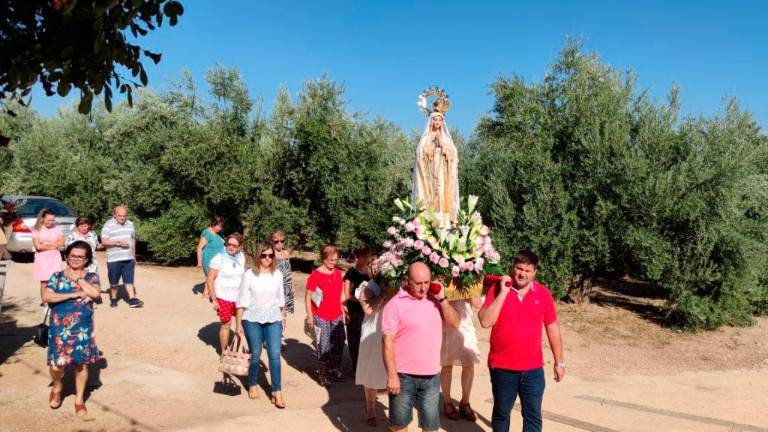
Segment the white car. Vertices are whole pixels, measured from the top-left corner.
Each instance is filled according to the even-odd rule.
[[[32,240],[32,229],[36,222],[37,214],[44,208],[53,211],[56,217],[56,225],[60,226],[65,238],[73,230],[77,214],[62,202],[54,198],[39,196],[15,196],[5,195],[2,200],[13,202],[16,206],[16,213],[18,217],[12,224],[12,229],[5,249],[13,255],[29,254],[35,252]]]

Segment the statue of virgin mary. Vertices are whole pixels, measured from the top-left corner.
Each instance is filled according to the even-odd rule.
[[[445,122],[445,114],[449,106],[449,100],[442,89],[432,88],[422,93],[419,98],[419,105],[428,115],[427,123],[416,150],[412,182],[412,201],[423,208],[432,210],[441,221],[441,226],[447,228],[456,223],[459,204],[458,175],[458,158],[457,151]],[[426,98],[431,95],[437,96],[431,111],[426,108]]]

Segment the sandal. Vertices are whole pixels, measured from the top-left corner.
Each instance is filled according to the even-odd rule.
[[[49,407],[52,409],[57,409],[61,407],[62,403],[62,398],[61,396],[62,392],[60,389],[57,393],[57,391],[51,390],[49,397]]]
[[[75,412],[76,416],[81,417],[83,417],[87,415],[87,409],[85,404],[80,404],[76,403],[74,404],[75,408]]]
[[[452,420],[457,420],[461,418],[461,415],[457,411],[455,406],[452,402],[448,402],[443,404],[445,416]]]
[[[469,402],[465,403],[459,403],[459,411],[462,417],[467,420],[472,422],[476,422],[477,418],[475,411],[470,406]]]

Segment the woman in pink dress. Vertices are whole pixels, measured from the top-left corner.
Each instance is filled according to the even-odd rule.
[[[38,214],[37,220],[32,231],[33,243],[36,251],[34,258],[33,273],[36,281],[40,282],[40,292],[41,298],[45,291],[48,281],[53,273],[62,271],[62,262],[60,250],[64,245],[64,239],[62,231],[60,227],[55,225],[55,214],[50,209],[42,209]]]

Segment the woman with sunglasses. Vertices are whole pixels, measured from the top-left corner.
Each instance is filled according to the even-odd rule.
[[[294,293],[292,285],[292,279],[290,259],[290,254],[285,248],[285,243],[286,235],[281,229],[274,229],[270,235],[270,239],[273,247],[278,268],[283,275],[283,284],[285,296],[285,310],[289,313],[293,314],[295,308]]]
[[[79,416],[85,416],[87,411],[84,401],[84,393],[88,376],[87,364],[98,362],[100,355],[93,336],[93,300],[100,297],[100,284],[98,274],[86,271],[94,257],[90,245],[83,241],[76,241],[67,247],[65,251],[66,269],[53,274],[48,281],[42,300],[50,305],[50,315],[47,362],[53,383],[49,398],[49,407],[55,410],[62,405],[62,382],[65,366],[75,365],[75,413]]]
[[[219,333],[220,345],[220,353],[228,345],[232,318],[235,314],[237,297],[242,276],[245,271],[245,257],[241,250],[243,236],[237,232],[228,236],[225,242],[225,250],[214,256],[210,261],[206,284],[206,290],[211,293],[214,300],[213,309],[216,310],[221,324]]]
[[[251,352],[250,368],[247,380],[249,387],[248,392],[251,399],[259,399],[257,383],[262,344],[265,340],[272,388],[271,402],[278,408],[286,408],[281,389],[281,339],[285,324],[285,302],[282,273],[277,269],[274,250],[270,244],[263,243],[258,245],[253,256],[253,268],[243,274],[236,303],[237,308],[236,333],[239,337],[245,337]]]

